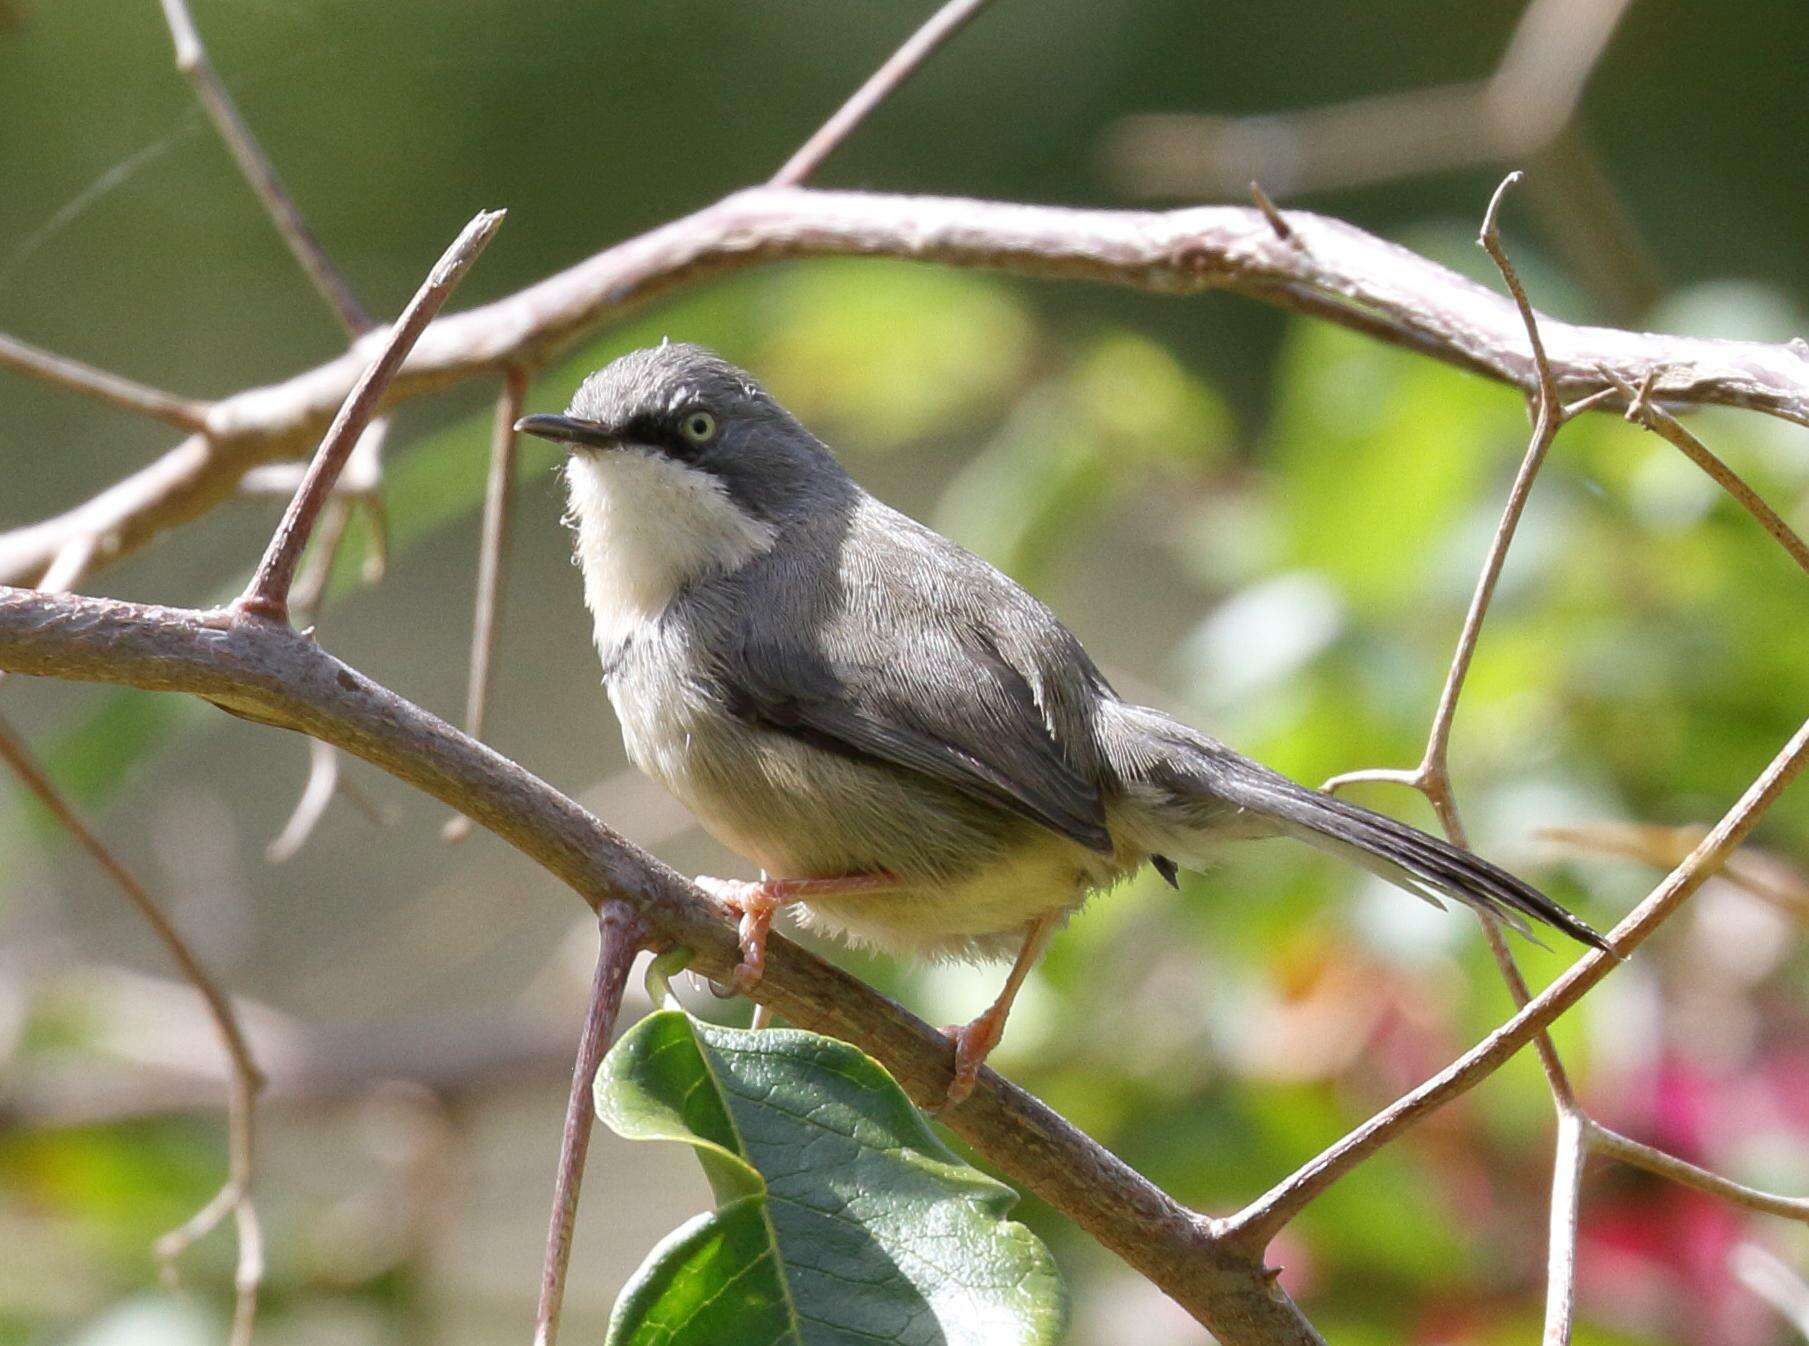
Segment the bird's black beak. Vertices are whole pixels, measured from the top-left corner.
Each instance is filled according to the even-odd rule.
[[[619,435],[604,425],[559,414],[532,414],[519,419],[514,426],[515,432],[527,434],[575,446],[610,449],[620,448],[622,441]]]

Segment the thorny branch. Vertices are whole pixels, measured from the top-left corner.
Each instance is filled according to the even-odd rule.
[[[231,1346],[243,1346],[249,1342],[263,1270],[262,1235],[252,1198],[255,1134],[255,1103],[263,1081],[232,1005],[160,906],[74,810],[12,728],[0,719],[0,759],[103,870],[149,926],[206,1007],[230,1064],[228,1099],[228,1178],[216,1196],[181,1226],[159,1239],[156,1250],[168,1274],[173,1275],[173,1264],[190,1244],[209,1233],[229,1212],[234,1218],[238,1248]]]
[[[469,815],[548,869],[595,908],[612,899],[629,902],[649,925],[651,941],[686,945],[703,975],[725,979],[740,959],[734,929],[716,905],[683,878],[622,839],[569,799],[510,761],[354,671],[287,625],[237,616],[230,610],[196,611],[0,587],[0,670],[195,694],[257,722],[297,729],[355,754]],[[1219,1224],[1181,1205],[1028,1094],[986,1069],[973,1096],[943,1119],[990,1163],[1063,1212],[1149,1278],[1231,1346],[1304,1346],[1321,1340],[1251,1252],[1219,1238]],[[953,1063],[943,1034],[840,970],[775,935],[758,995],[790,1022],[855,1043],[882,1061],[918,1103],[931,1107],[945,1098]]]
[[[1351,772],[1327,782],[1328,791],[1358,780],[1385,780],[1405,785],[1422,793],[1432,805],[1452,843],[1468,848],[1469,840],[1456,804],[1449,768],[1449,742],[1457,707],[1492,598],[1537,474],[1563,424],[1606,394],[1598,392],[1568,408],[1560,403],[1534,310],[1499,238],[1499,210],[1508,190],[1521,179],[1517,172],[1502,180],[1486,210],[1478,242],[1490,254],[1522,318],[1535,369],[1534,427],[1476,585],[1441,694],[1422,761],[1411,771]],[[1540,1033],[1535,1043],[1560,1120],[1552,1191],[1550,1261],[1548,1270],[1546,1336],[1547,1346],[1561,1346],[1569,1341],[1574,1279],[1574,1227],[1584,1153],[1580,1112],[1573,1086],[1548,1034]],[[1530,998],[1528,987],[1496,918],[1479,912],[1490,951],[1516,1005],[1524,1008]]]
[[[1690,853],[1607,937],[1616,954],[1591,950],[1498,1029],[1442,1071],[1360,1125],[1225,1223],[1229,1237],[1250,1246],[1262,1246],[1326,1187],[1431,1112],[1480,1082],[1594,987],[1712,876],[1809,760],[1809,725],[1806,721],[1735,804]]]

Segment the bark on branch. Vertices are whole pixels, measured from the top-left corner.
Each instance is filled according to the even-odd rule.
[[[1285,240],[1255,207],[1208,207],[1162,212],[1087,210],[958,199],[763,187],[750,189],[613,247],[500,301],[438,320],[428,329],[389,391],[393,401],[513,365],[537,365],[610,320],[661,294],[721,273],[783,259],[850,255],[899,257],[1050,279],[1091,280],[1168,295],[1225,289],[1330,320],[1531,391],[1536,381],[1519,315],[1510,300],[1403,249],[1328,217],[1290,210]],[[228,396],[207,409],[205,431],[67,514],[0,535],[0,583],[29,583],[74,541],[93,538],[95,566],[111,561],[225,499],[250,467],[306,452],[374,354],[382,335],[373,332],[344,355],[281,384]],[[1566,399],[1600,389],[1608,372],[1634,387],[1661,368],[1652,396],[1663,403],[1736,405],[1809,425],[1809,347],[1645,334],[1541,320],[1553,375]]]

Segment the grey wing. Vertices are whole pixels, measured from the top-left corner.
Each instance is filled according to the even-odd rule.
[[[715,673],[723,703],[737,717],[854,759],[875,760],[921,773],[969,796],[1017,813],[1098,852],[1112,851],[1100,787],[1075,766],[1050,728],[1031,683],[1000,647],[1010,633],[994,634],[983,621],[933,601],[892,603],[879,612],[855,602],[828,613],[781,600],[769,591],[764,600],[745,604],[743,610],[765,614],[761,623],[740,619],[734,638],[722,643]]]

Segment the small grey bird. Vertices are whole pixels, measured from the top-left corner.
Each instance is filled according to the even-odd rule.
[[[1432,902],[1450,896],[1520,926],[1531,916],[1599,949],[1608,947],[1589,926],[1510,873],[1400,822],[1297,784],[1165,714],[1120,700],[1070,631],[1042,604],[998,570],[863,491],[820,442],[743,371],[695,345],[667,344],[624,356],[585,380],[564,415],[528,415],[516,429],[566,444],[570,518],[607,688],[632,761],[683,801],[718,839],[762,868],[760,882],[698,881],[741,918],[739,990],[757,982],[773,912],[797,902],[809,924],[884,950],[973,959],[1016,956],[1002,993],[984,1014],[957,1031],[951,1105],[969,1093],[1024,978],[1056,930],[1086,898],[1150,862],[1173,884],[1178,867],[1202,868],[1222,841],[1284,835],[1337,854]]]

